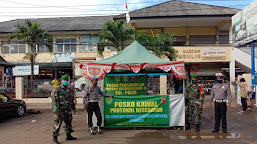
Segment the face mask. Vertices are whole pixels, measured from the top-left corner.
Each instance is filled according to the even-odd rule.
[[[97,86],[97,82],[95,82],[94,85]]]
[[[222,83],[224,81],[222,80],[217,80],[218,83]]]
[[[62,81],[62,84],[66,86],[70,83],[67,81]]]
[[[195,84],[198,82],[196,80],[192,80],[192,83]]]

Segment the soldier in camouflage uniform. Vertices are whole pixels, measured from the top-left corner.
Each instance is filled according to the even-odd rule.
[[[192,115],[195,114],[195,122],[196,126],[195,127],[195,131],[198,132],[200,131],[201,118],[202,108],[204,100],[204,93],[205,92],[201,91],[201,86],[202,85],[198,84],[198,77],[197,75],[193,75],[192,78],[192,83],[190,84],[186,90],[186,104],[187,108],[186,115],[186,130],[190,130],[191,128],[190,124],[191,124],[192,119]]]
[[[76,112],[76,110],[74,102],[74,98],[72,94],[72,89],[69,85],[68,78],[69,80],[69,76],[68,75],[64,75],[61,79],[62,79],[62,84],[59,85],[54,91],[53,99],[54,111],[54,117],[53,136],[53,143],[55,144],[59,144],[58,140],[57,139],[58,133],[61,126],[62,121],[64,121],[65,125],[66,140],[76,140],[77,138],[71,136],[72,128],[71,130],[72,112],[73,109],[75,114]]]

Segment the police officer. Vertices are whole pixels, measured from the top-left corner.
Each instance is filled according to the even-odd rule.
[[[187,107],[186,118],[186,130],[190,130],[191,128],[192,115],[194,114],[195,116],[195,132],[199,132],[200,131],[201,117],[202,110],[204,99],[204,93],[205,92],[201,91],[201,86],[198,82],[198,76],[196,75],[192,75],[192,82],[188,87],[186,90],[186,103]]]
[[[68,81],[69,77],[68,75],[65,75],[61,77],[62,81],[62,85],[61,83],[54,91],[53,99],[54,111],[54,117],[53,136],[53,143],[55,144],[59,144],[57,138],[59,131],[59,129],[61,126],[62,121],[64,121],[65,125],[66,140],[76,140],[77,138],[71,136],[72,128],[71,124],[72,118],[72,110],[74,110],[74,115],[76,112],[76,110],[74,102],[74,98],[72,94],[72,90],[70,86]]]
[[[220,121],[222,118],[222,124],[223,132],[226,133],[227,133],[227,125],[226,116],[227,108],[230,108],[232,99],[231,92],[231,90],[229,84],[224,83],[224,75],[221,73],[217,73],[216,75],[218,84],[213,85],[211,92],[210,106],[212,107],[214,101],[215,105],[215,123],[214,130],[212,131],[213,133],[218,132],[219,132],[220,125]]]
[[[99,98],[99,94],[103,96],[106,96],[113,97],[113,95],[110,95],[102,92],[100,88],[97,85],[98,79],[94,77],[91,78],[91,83],[92,85],[86,88],[85,93],[83,97],[83,103],[84,105],[83,109],[86,110],[87,108],[88,116],[88,125],[90,132],[91,135],[95,135],[95,133],[92,129],[93,124],[92,121],[93,112],[95,112],[95,114],[97,118],[97,132],[100,134],[102,134],[102,130],[101,132],[100,127],[102,123],[102,118],[99,105],[98,102]]]

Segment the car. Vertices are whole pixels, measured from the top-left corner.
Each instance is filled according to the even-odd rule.
[[[22,100],[12,99],[14,98],[4,95],[6,94],[0,93],[0,115],[13,115],[19,117],[23,116],[26,112],[26,103]]]

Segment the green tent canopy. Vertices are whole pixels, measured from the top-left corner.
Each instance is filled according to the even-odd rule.
[[[186,72],[184,67],[184,63],[183,61],[179,62],[169,61],[162,59],[156,56],[152,53],[150,52],[143,46],[136,41],[134,41],[134,42],[119,53],[118,54],[108,58],[91,63],[87,63],[86,65],[80,65],[80,68],[84,70],[88,79],[91,79],[91,77],[96,77],[100,80],[103,79],[104,75],[114,69],[123,70],[129,70],[135,72],[133,73],[137,73],[142,69],[159,69],[165,71],[165,72],[172,71],[177,77],[186,78]]]

